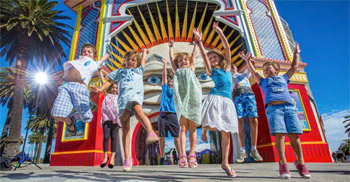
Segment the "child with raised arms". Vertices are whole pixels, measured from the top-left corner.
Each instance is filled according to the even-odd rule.
[[[244,122],[244,118],[248,118],[249,123],[250,127],[250,137],[251,145],[250,156],[256,161],[261,161],[263,160],[259,153],[257,149],[258,123],[257,117],[258,117],[257,111],[257,107],[254,93],[251,87],[249,82],[249,78],[251,75],[247,67],[243,73],[239,73],[236,66],[232,63],[232,72],[234,80],[233,85],[233,99],[236,109],[238,118],[239,138],[240,143],[241,147],[240,148],[240,152],[236,159],[236,162],[241,163],[245,160],[248,156],[246,152],[245,141]],[[242,53],[239,53],[240,57],[245,58]]]
[[[278,75],[280,68],[279,64],[275,62],[267,62],[263,64],[263,74],[265,78],[261,77],[255,69],[252,63],[250,54],[246,55],[242,54],[247,60],[249,70],[252,74],[254,79],[261,87],[265,96],[265,106],[271,135],[275,136],[275,147],[279,157],[279,171],[281,178],[287,179],[291,177],[288,167],[285,155],[285,135],[287,134],[290,140],[291,145],[297,159],[294,162],[300,176],[304,178],[312,178],[305,164],[299,135],[303,133],[301,125],[297,115],[297,110],[294,105],[288,90],[288,84],[291,78],[297,69],[300,59],[300,51],[298,43],[295,47],[293,59],[290,69],[283,75]]]
[[[215,85],[214,87],[204,101],[202,111],[202,140],[206,142],[208,141],[207,130],[213,131],[217,130],[221,132],[222,140],[221,139],[222,157],[222,162],[221,167],[229,177],[235,177],[237,176],[234,170],[230,166],[228,162],[230,139],[231,133],[238,133],[237,118],[234,104],[231,99],[232,97],[231,91],[232,85],[232,76],[230,68],[230,61],[231,56],[229,44],[221,28],[214,21],[213,30],[218,33],[222,42],[225,52],[225,54],[216,49],[210,50],[206,53],[202,42],[201,43],[202,36],[202,32],[195,28],[194,27],[193,32],[199,41],[197,42],[205,67],[207,75],[211,77]]]
[[[148,133],[146,140],[146,144],[150,144],[155,142],[159,140],[158,136],[157,136],[152,128],[151,123],[147,116],[143,113],[142,106],[143,101],[144,97],[143,76],[144,69],[148,50],[144,49],[142,52],[142,59],[136,51],[130,51],[125,53],[124,58],[125,68],[116,70],[109,74],[108,75],[109,79],[101,88],[91,87],[94,92],[100,92],[104,90],[110,86],[114,81],[117,81],[118,85],[119,92],[118,97],[118,102],[119,118],[121,122],[123,134],[122,136],[125,159],[123,169],[126,172],[132,170],[132,159],[130,153],[130,118],[134,115],[136,116],[137,120],[139,120]]]
[[[195,44],[193,49],[192,56],[185,52],[176,53],[175,58],[173,51],[174,42],[170,40],[169,45],[169,56],[171,61],[172,67],[175,73],[173,84],[174,100],[177,117],[180,124],[180,136],[179,167],[184,168],[188,167],[193,168],[198,167],[195,150],[196,145],[197,137],[196,127],[200,125],[201,110],[202,98],[202,92],[200,83],[195,74],[196,60],[197,49],[197,45]],[[186,146],[186,136],[187,130],[189,131],[190,145],[190,149],[189,154],[187,159],[185,144]]]

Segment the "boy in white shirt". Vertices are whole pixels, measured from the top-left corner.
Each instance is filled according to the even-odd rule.
[[[78,114],[80,119],[84,122],[91,122],[93,115],[89,104],[90,100],[90,93],[88,89],[88,85],[92,77],[94,72],[98,70],[101,66],[103,62],[109,58],[109,54],[104,55],[100,60],[94,61],[97,52],[95,47],[90,44],[84,44],[81,49],[81,56],[79,59],[65,62],[63,66],[64,67],[63,78],[63,85],[59,87],[59,91],[53,107],[51,113],[54,118],[59,121],[65,122],[68,126],[68,130],[73,137],[77,134],[77,129],[75,125],[76,119],[74,116],[70,116],[72,110],[74,106]]]

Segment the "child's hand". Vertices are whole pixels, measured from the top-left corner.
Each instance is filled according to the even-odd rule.
[[[248,53],[246,55],[245,53],[241,51],[240,53],[239,51],[239,56],[244,59],[248,61],[250,60],[251,56],[250,52],[246,52]]]
[[[101,92],[96,86],[92,85],[91,84],[90,89],[91,91],[95,93],[97,93]]]
[[[300,44],[296,44],[295,48],[294,49],[294,55],[299,55],[301,51],[299,45]]]
[[[142,53],[145,54],[149,54],[150,53],[148,49],[146,48],[142,50]]]
[[[218,32],[223,30],[218,26],[218,22],[214,22],[213,25],[213,27],[214,31]]]
[[[169,48],[173,47],[174,43],[173,39],[172,41],[171,39],[168,44]]]
[[[164,58],[162,58],[162,60],[163,64],[167,64],[167,60]]]
[[[195,36],[196,36],[198,40],[201,40],[202,38],[202,31],[198,30],[197,28],[193,28],[193,32]]]

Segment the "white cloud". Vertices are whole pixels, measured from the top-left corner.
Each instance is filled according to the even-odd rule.
[[[335,111],[328,113],[322,114],[323,121],[325,128],[325,132],[328,143],[331,148],[332,151],[336,151],[344,139],[347,139],[347,134],[345,134],[345,127],[344,129],[345,124],[343,124],[344,118],[346,115],[350,115],[350,108],[349,110]]]

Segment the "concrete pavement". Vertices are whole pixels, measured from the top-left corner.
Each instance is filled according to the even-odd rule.
[[[30,181],[61,182],[90,181],[198,181],[202,182],[209,181],[311,181],[323,181],[328,182],[333,181],[337,181],[341,182],[350,181],[350,163],[308,163],[307,166],[311,173],[312,177],[311,179],[304,179],[299,176],[295,166],[291,163],[288,165],[292,175],[292,178],[288,180],[284,180],[279,178],[278,166],[277,163],[247,163],[243,164],[232,164],[233,167],[237,174],[237,178],[228,178],[222,169],[221,169],[219,164],[203,164],[194,169],[184,168],[181,169],[174,165],[170,166],[135,166],[131,172],[122,172],[122,166],[116,166],[112,169],[106,168],[102,169],[98,167],[50,167],[47,165],[39,165],[44,169],[40,170],[33,165],[31,165],[18,169],[15,171],[0,171],[0,182],[15,181],[21,181],[26,182]]]

